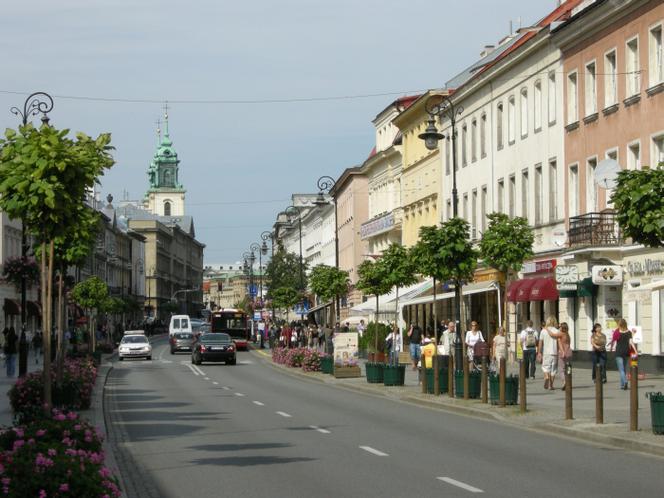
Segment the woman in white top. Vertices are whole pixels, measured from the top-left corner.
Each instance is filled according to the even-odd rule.
[[[474,347],[476,343],[480,341],[484,341],[482,333],[479,329],[478,325],[476,321],[471,321],[471,330],[467,331],[465,338],[465,343],[467,347],[467,354],[469,361],[473,360]]]
[[[506,339],[505,332],[505,328],[501,326],[498,329],[498,331],[493,341],[493,359],[496,363],[497,367],[499,367],[501,358],[507,360],[507,351],[509,347],[509,343]]]
[[[546,327],[541,331],[539,340],[537,356],[538,361],[542,363],[542,371],[544,375],[544,389],[554,390],[554,383],[558,368],[558,339],[561,335],[558,329],[558,323],[556,317],[550,316],[546,322]]]

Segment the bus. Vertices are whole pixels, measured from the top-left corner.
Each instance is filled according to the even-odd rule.
[[[248,325],[248,317],[243,310],[226,308],[212,312],[210,316],[210,332],[215,333],[225,333],[229,334],[236,345],[236,349],[248,349],[249,330]]]

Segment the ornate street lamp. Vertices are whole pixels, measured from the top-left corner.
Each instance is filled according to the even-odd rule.
[[[48,114],[53,108],[53,100],[51,96],[44,92],[35,92],[28,96],[24,103],[22,112],[18,107],[11,107],[10,112],[15,115],[21,117],[22,126],[26,126],[30,117],[42,114],[41,120],[44,125],[48,125],[49,121]],[[25,275],[21,279],[21,332],[19,342],[19,377],[25,376],[27,372],[27,365],[28,347],[25,334],[26,330],[27,285]],[[22,222],[21,245],[21,251],[22,263],[25,264],[29,248],[24,224]],[[50,333],[50,331],[44,331],[44,333]],[[44,305],[41,309],[45,309]]]
[[[335,267],[339,270],[339,246],[336,197],[331,196],[331,201],[325,198],[325,194],[329,194],[336,184],[335,180],[329,176],[322,176],[317,181],[317,186],[319,190],[318,194],[314,203],[319,206],[332,204],[334,208],[334,223],[335,245]],[[336,320],[339,321],[340,307],[340,301],[337,295],[335,304],[336,308]]]
[[[267,252],[267,247],[264,241],[262,246],[256,243],[252,243],[250,246],[250,250],[253,252],[251,254],[258,253],[259,263],[259,293],[261,304],[262,309],[263,292],[263,288],[262,265],[262,255],[268,253]],[[263,245],[265,245],[265,253],[263,251]]]
[[[453,163],[452,172],[452,197],[453,217],[458,217],[458,194],[456,181],[457,161],[456,141],[457,137],[456,126],[456,118],[464,111],[462,106],[455,106],[451,99],[446,95],[432,95],[425,101],[425,109],[430,117],[426,131],[417,136],[423,140],[428,151],[438,149],[438,142],[445,138],[444,134],[438,132],[436,125],[436,118],[447,118],[451,123],[452,158]],[[455,369],[458,371],[463,369],[463,349],[461,337],[461,292],[460,285],[455,285],[455,332]],[[433,308],[435,314],[435,302]]]
[[[266,241],[269,239],[271,242],[271,260],[274,256],[274,236],[273,232],[269,231],[265,231],[261,233],[261,238],[263,241],[261,248],[261,250],[265,256],[267,252],[267,246]],[[275,313],[274,306],[273,303],[271,308],[272,314],[272,320],[276,319],[275,318]]]
[[[304,292],[305,288],[304,282],[303,265],[302,238],[302,223],[300,211],[296,206],[290,206],[283,212],[288,216],[291,223],[293,222],[293,217],[297,216],[299,232],[299,276],[300,282],[301,292]]]

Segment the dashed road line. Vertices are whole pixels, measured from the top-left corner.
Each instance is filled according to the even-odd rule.
[[[206,375],[204,371],[197,366],[196,365],[192,365],[194,369],[196,369],[200,375],[205,377]]]
[[[218,385],[218,382],[214,381],[213,382],[212,381],[213,385]]]
[[[292,416],[286,412],[278,411],[275,413],[285,418],[291,418]]]
[[[258,406],[264,406],[264,403],[263,403],[259,401],[253,401],[254,404]]]
[[[208,377],[204,377],[204,380],[210,380],[210,378]]]
[[[245,395],[245,394],[238,392],[236,392],[235,395],[239,397],[244,397]]]
[[[376,449],[369,446],[359,446],[359,448],[364,450],[374,455],[384,457],[389,456],[389,454],[388,454]]]
[[[321,428],[320,427],[311,425],[310,428],[317,431],[318,432],[324,434],[329,434],[332,432],[328,430]]]
[[[449,477],[437,477],[438,480],[442,481],[470,492],[473,493],[483,493],[483,490],[457,480],[453,479]]]
[[[226,386],[222,386],[222,389],[225,390],[230,390],[230,387]]]
[[[184,365],[190,369],[195,376],[199,376],[199,373],[192,367],[194,366],[184,363]]]

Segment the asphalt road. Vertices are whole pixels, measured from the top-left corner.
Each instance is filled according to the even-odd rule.
[[[152,362],[135,360],[114,363],[105,392],[105,410],[111,438],[130,497],[208,497],[229,496],[256,497],[358,497],[466,496],[483,493],[489,496],[555,497],[662,496],[664,488],[664,460],[646,455],[604,448],[553,436],[506,427],[496,422],[465,417],[336,388],[277,371],[256,354],[240,352],[237,365],[207,364],[194,368],[188,354],[170,356],[165,341],[156,342]]]

